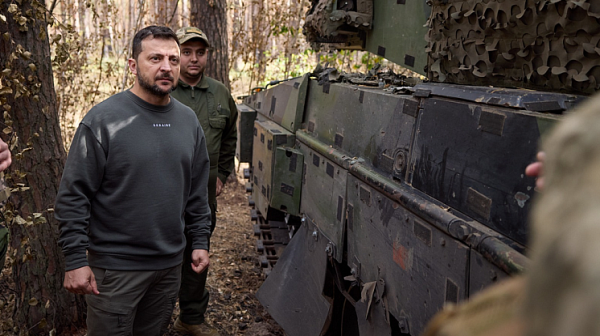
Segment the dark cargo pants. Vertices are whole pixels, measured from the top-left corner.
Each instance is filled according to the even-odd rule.
[[[88,306],[87,317],[88,336],[107,335],[123,335],[158,336],[166,333],[177,297],[180,283],[181,265],[167,269],[156,271],[123,271],[109,270],[92,267],[100,295],[85,295]]]
[[[209,293],[205,287],[207,278],[208,270],[198,274],[191,269],[191,255],[192,251],[191,246],[191,237],[186,233],[186,247],[182,267],[181,287],[179,293],[180,320],[184,323],[193,325],[202,324],[205,318],[204,316],[208,306],[209,298]],[[211,206],[211,235],[214,230],[216,222],[216,214],[215,207]]]

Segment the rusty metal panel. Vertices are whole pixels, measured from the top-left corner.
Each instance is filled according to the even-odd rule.
[[[441,231],[350,174],[348,181],[348,224],[347,236],[348,240],[348,263],[362,283],[376,282],[384,284],[382,300],[386,302],[390,314],[397,320],[405,322],[404,328],[409,329],[412,335],[419,335],[428,321],[447,302],[455,302],[465,299],[468,294],[468,283],[469,247]]]
[[[504,108],[461,101],[433,98],[424,99],[417,124],[417,131],[411,155],[411,184],[416,188],[514,240],[522,244],[527,244],[527,215],[531,206],[535,183],[534,179],[524,175],[526,166],[534,161],[543,125],[556,120],[554,116],[535,113],[526,113]]]
[[[347,153],[352,157],[360,157],[371,166],[381,173],[399,180],[404,180],[407,169],[410,146],[419,109],[419,101],[412,97],[389,94],[379,89],[372,89],[341,84],[330,84],[329,94],[323,93],[317,82],[313,80],[310,84],[310,94],[306,106],[306,115],[304,128],[314,137],[324,143]]]
[[[256,294],[257,298],[270,314],[285,331],[288,336],[315,336],[320,335],[327,319],[330,308],[330,304],[322,294],[326,275],[327,255],[325,251],[327,242],[317,228],[309,224],[303,224],[299,229],[283,252],[274,268]]]
[[[469,274],[470,278],[469,283],[469,296],[474,294],[489,286],[494,284],[508,277],[506,273],[483,257],[480,253],[474,250],[471,250],[470,263],[470,270]]]
[[[303,154],[306,161],[305,170],[305,179],[302,186],[301,205],[301,212],[307,216],[326,236],[333,244],[331,247],[331,253],[338,262],[342,262],[343,252],[344,225],[346,209],[346,195],[347,171],[331,161],[318,154],[309,147],[298,141],[298,148]]]

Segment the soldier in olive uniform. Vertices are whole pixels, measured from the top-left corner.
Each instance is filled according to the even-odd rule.
[[[234,158],[237,138],[236,123],[238,112],[234,101],[228,89],[220,82],[204,75],[207,59],[207,53],[210,45],[206,36],[199,28],[187,27],[178,30],[177,35],[181,45],[181,60],[180,79],[177,89],[171,93],[173,97],[194,110],[204,131],[210,160],[210,171],[208,187],[209,201],[212,214],[212,231],[215,227],[217,203],[216,198],[220,193],[227,178],[234,168]],[[190,261],[184,260],[182,274],[182,282],[179,296],[181,312],[175,324],[175,330],[194,335],[206,335],[215,336],[219,333],[204,322],[204,315],[208,304],[209,294],[205,287],[207,272],[198,275],[189,268]]]

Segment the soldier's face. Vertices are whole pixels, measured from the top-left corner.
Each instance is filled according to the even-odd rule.
[[[136,75],[138,84],[145,90],[150,93],[157,96],[164,96],[170,93],[176,87],[179,76],[180,61],[179,48],[176,41],[169,39],[156,39],[152,37],[148,37],[142,41],[142,50],[138,57],[134,62],[130,62],[130,69]]]
[[[197,78],[201,76],[205,69],[207,61],[207,46],[202,40],[194,39],[181,44],[181,76],[185,78]]]

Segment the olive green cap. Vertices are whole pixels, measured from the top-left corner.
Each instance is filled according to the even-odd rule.
[[[176,34],[180,44],[183,44],[190,40],[195,39],[195,38],[200,39],[206,43],[207,47],[210,47],[210,42],[209,44],[208,39],[205,33],[199,29],[195,27],[184,27],[177,30]]]

